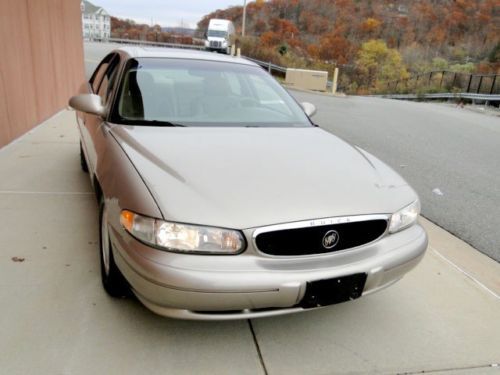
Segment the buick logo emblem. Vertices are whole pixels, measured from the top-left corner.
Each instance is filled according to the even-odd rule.
[[[331,249],[335,247],[338,244],[339,240],[339,236],[338,232],[334,230],[329,230],[324,236],[322,242],[323,247],[326,249]]]

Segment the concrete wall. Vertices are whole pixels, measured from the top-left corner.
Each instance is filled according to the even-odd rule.
[[[69,96],[75,93],[84,79],[84,68],[80,0],[0,0],[0,147],[4,146],[66,106]]]

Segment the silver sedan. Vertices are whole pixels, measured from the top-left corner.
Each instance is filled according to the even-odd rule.
[[[244,59],[199,52],[134,47],[115,50],[104,58],[89,81],[83,84],[79,94],[69,101],[76,112],[81,138],[81,166],[88,172],[100,205],[100,238],[101,272],[104,289],[112,296],[121,297],[133,292],[146,307],[161,315],[187,319],[236,319],[268,316],[303,311],[352,300],[390,285],[398,280],[421,260],[427,246],[427,235],[417,221],[420,209],[417,194],[400,176],[372,155],[319,128],[310,119],[316,110],[311,103],[298,104],[274,79],[258,66]]]

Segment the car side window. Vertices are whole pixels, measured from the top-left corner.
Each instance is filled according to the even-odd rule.
[[[118,72],[119,62],[119,58],[116,54],[113,59],[109,62],[108,67],[103,76],[100,84],[98,90],[98,95],[101,96],[103,105],[106,105],[108,101],[111,92],[114,86]]]
[[[109,64],[115,55],[114,53],[105,57],[93,74],[89,82],[91,86],[92,90],[93,93],[97,93],[98,89],[103,77],[109,66]]]

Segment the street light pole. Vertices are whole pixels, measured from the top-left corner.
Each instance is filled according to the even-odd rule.
[[[247,0],[244,0],[243,13],[242,30],[242,34],[243,38],[245,36],[246,20],[246,10]]]

